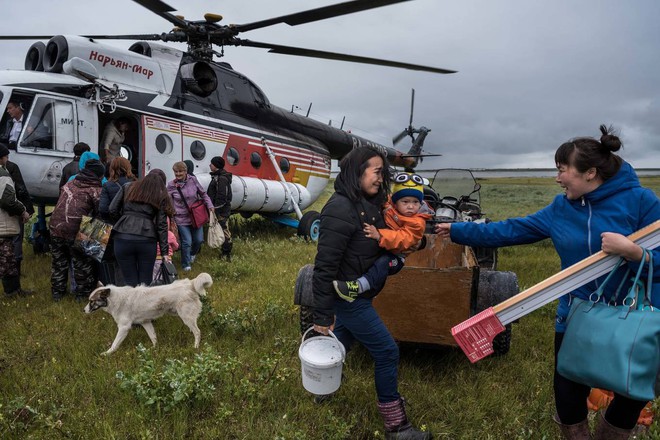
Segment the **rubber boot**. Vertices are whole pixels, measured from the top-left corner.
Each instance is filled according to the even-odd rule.
[[[598,414],[594,440],[626,440],[630,438],[633,429],[624,429],[616,427],[612,425],[605,419],[602,410]]]
[[[432,440],[432,433],[420,431],[414,428],[407,418],[404,405],[404,401],[401,398],[395,401],[384,403],[378,403],[378,409],[384,421],[385,429],[385,440]]]
[[[586,418],[582,421],[575,424],[568,425],[561,423],[557,414],[555,414],[553,418],[554,422],[559,426],[562,436],[566,440],[591,440],[592,438],[589,428],[588,421]]]
[[[5,296],[11,297],[16,295],[23,296],[27,296],[33,294],[34,292],[29,290],[25,290],[20,287],[20,276],[12,276],[3,278],[3,285],[5,292]]]

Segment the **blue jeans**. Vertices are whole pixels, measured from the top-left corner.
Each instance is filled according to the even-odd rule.
[[[379,403],[391,402],[399,399],[398,386],[398,375],[399,349],[388,330],[372,305],[372,300],[359,297],[350,303],[341,299],[336,299],[335,304],[336,321],[334,333],[348,351],[354,341],[358,341],[367,349],[374,360],[375,366],[375,386]]]
[[[403,268],[405,260],[403,258],[389,252],[386,252],[377,259],[363,275],[369,284],[371,291],[380,292],[383,288],[389,275],[395,275]]]
[[[191,267],[191,256],[197,255],[201,251],[201,246],[204,240],[204,234],[203,227],[195,228],[191,225],[177,225],[179,234],[181,241],[181,262],[182,268]]]

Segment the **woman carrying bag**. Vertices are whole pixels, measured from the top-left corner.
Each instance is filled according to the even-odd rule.
[[[558,171],[556,181],[566,192],[557,196],[551,204],[536,213],[526,217],[485,224],[469,223],[440,224],[436,226],[436,233],[457,243],[472,246],[498,247],[531,243],[550,238],[560,256],[562,270],[601,250],[625,258],[627,264],[617,269],[607,284],[603,286],[606,275],[573,291],[560,299],[556,317],[554,391],[557,414],[555,418],[565,439],[590,439],[587,402],[590,387],[562,376],[557,370],[557,358],[565,335],[572,298],[587,300],[602,287],[603,298],[607,303],[618,291],[628,292],[632,284],[630,276],[625,277],[628,267],[634,275],[643,264],[639,279],[646,280],[652,263],[653,278],[646,291],[652,291],[651,304],[655,307],[660,306],[660,249],[651,250],[652,257],[646,257],[645,251],[626,237],[632,233],[660,219],[660,201],[653,191],[642,187],[633,168],[614,153],[622,147],[621,141],[602,124],[600,141],[587,137],[576,138],[561,145],[555,153],[555,161]],[[595,439],[628,439],[647,401],[637,400],[616,393],[605,414],[598,415]]]
[[[190,271],[196,256],[201,249],[204,238],[203,224],[196,224],[190,211],[201,200],[206,209],[206,219],[208,223],[209,211],[213,210],[213,204],[196,177],[188,174],[186,163],[177,161],[172,167],[176,178],[167,184],[167,191],[173,202],[175,213],[175,221],[177,225],[180,238],[181,250],[181,263],[183,271]]]
[[[160,177],[154,174],[150,174],[135,182],[127,184],[120,189],[110,205],[110,215],[115,218],[119,217],[113,228],[114,253],[127,285],[135,287],[140,284],[150,285],[152,281],[152,273],[157,253],[158,244],[164,261],[170,261],[168,241],[168,226],[167,219],[173,212],[171,202]]]

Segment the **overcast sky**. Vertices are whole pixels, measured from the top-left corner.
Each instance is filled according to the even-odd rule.
[[[386,145],[408,124],[411,87],[416,89],[414,125],[431,128],[424,151],[444,156],[426,160],[421,168],[444,167],[495,168],[528,167],[552,167],[555,148],[574,136],[599,136],[598,127],[602,122],[619,128],[625,146],[621,156],[637,167],[660,167],[660,25],[660,2],[654,0],[623,2],[615,0],[500,0],[416,0],[404,3],[294,27],[281,24],[240,35],[253,40],[437,66],[459,71],[450,76],[341,62],[270,54],[261,49],[227,47],[224,60],[256,82],[274,104],[290,109],[293,104],[305,110],[311,101],[313,117],[338,125],[345,115],[345,128]],[[1,34],[86,34],[159,33],[171,30],[171,24],[130,0],[45,1],[25,0],[3,4],[0,24]],[[223,14],[225,23],[246,23],[336,3],[328,0],[166,0],[188,19],[198,19],[206,12]],[[0,68],[22,69],[29,41],[0,42]],[[112,43],[127,48],[130,42]]]

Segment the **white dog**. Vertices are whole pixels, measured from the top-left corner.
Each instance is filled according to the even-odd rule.
[[[157,339],[152,321],[168,313],[177,314],[193,333],[195,341],[194,345],[197,349],[200,343],[201,333],[197,325],[197,319],[201,311],[202,306],[199,296],[206,295],[206,288],[210,287],[213,283],[211,276],[206,273],[202,273],[192,280],[188,279],[177,280],[173,284],[148,287],[142,285],[135,287],[126,286],[120,287],[110,285],[98,287],[90,294],[89,302],[84,309],[85,313],[91,313],[99,309],[103,309],[112,316],[118,326],[118,332],[111,346],[104,354],[106,355],[116,351],[127,335],[133,324],[139,324],[143,326],[155,347]]]

